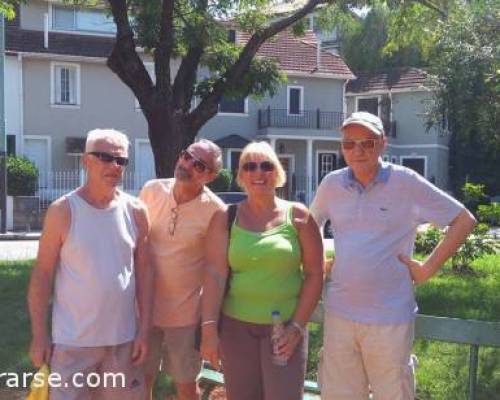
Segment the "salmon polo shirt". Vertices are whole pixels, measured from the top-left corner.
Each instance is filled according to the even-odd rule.
[[[326,310],[345,319],[368,324],[396,324],[411,321],[417,312],[412,281],[407,266],[397,259],[399,255],[412,256],[417,227],[421,224],[431,223],[441,227],[447,227],[465,207],[463,205],[413,171],[405,167],[381,162],[378,176],[365,188],[355,180],[351,168],[336,170],[325,177],[321,183],[311,207],[311,213],[321,226],[329,219],[334,233],[335,249],[335,261],[330,281],[327,287]]]
[[[155,290],[153,310],[153,325],[160,327],[177,327],[195,325],[199,320],[200,310],[200,294],[204,275],[205,245],[207,230],[213,216],[216,211],[225,207],[223,202],[206,187],[197,197],[187,203],[177,204],[173,195],[173,189],[175,178],[152,180],[146,183],[140,194],[140,198],[147,206],[151,222],[150,243],[150,254],[152,265],[155,270]]]

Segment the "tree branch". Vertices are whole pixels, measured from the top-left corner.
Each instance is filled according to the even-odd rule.
[[[253,34],[243,49],[238,59],[235,63],[214,85],[212,92],[202,100],[196,109],[192,111],[187,118],[187,122],[193,130],[198,130],[212,117],[217,113],[218,104],[226,88],[233,86],[241,76],[247,72],[254,57],[263,43],[274,35],[287,28],[314,10],[317,5],[328,2],[328,0],[309,0],[304,6],[291,15],[278,20],[271,24],[266,28]]]
[[[443,19],[447,19],[448,17],[447,13],[437,5],[431,1],[429,0],[417,0],[415,1],[431,9],[439,14]]]
[[[131,89],[141,105],[144,111],[149,110],[148,101],[151,97],[150,95],[154,89],[153,83],[141,59],[135,49],[134,33],[129,23],[126,0],[108,0],[115,23],[117,27],[116,41],[111,53],[107,61],[108,67]]]
[[[162,11],[160,31],[158,40],[154,54],[156,81],[157,88],[161,96],[170,99],[172,94],[170,62],[174,44],[173,13],[175,0],[163,0],[162,5]]]

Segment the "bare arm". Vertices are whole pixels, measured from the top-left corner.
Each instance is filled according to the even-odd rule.
[[[206,248],[205,253],[206,261],[203,290],[202,299],[202,338],[201,349],[202,357],[207,360],[215,367],[219,367],[218,339],[217,327],[229,269],[227,261],[228,238],[227,219],[227,211],[217,211],[212,218],[207,234]]]
[[[417,261],[401,255],[399,259],[406,264],[409,270],[415,284],[420,284],[430,279],[457,250],[464,242],[473,229],[476,224],[476,219],[467,209],[463,209],[459,214],[451,223],[442,241],[436,247],[423,264]]]
[[[51,341],[48,335],[47,321],[49,301],[51,297],[54,275],[59,258],[60,250],[70,226],[71,213],[66,199],[60,199],[53,203],[47,211],[42,232],[39,243],[39,248],[36,262],[32,272],[28,292],[28,303],[31,322],[32,340],[30,348],[30,356],[34,366],[38,368],[43,364],[49,362],[50,355]]]
[[[308,322],[320,298],[323,284],[323,266],[324,262],[323,245],[320,232],[314,219],[308,211],[303,205],[296,206],[294,215],[295,219],[294,223],[298,230],[302,254],[302,260],[304,279],[298,305],[293,316],[293,320],[303,326]]]
[[[153,295],[153,278],[154,272],[150,265],[149,254],[148,239],[150,228],[150,223],[146,207],[141,203],[134,211],[135,222],[138,229],[138,235],[134,257],[134,264],[136,276],[136,295],[139,313],[139,328],[136,340],[135,340],[132,358],[136,365],[140,364],[145,360],[147,349],[147,343],[151,325],[151,319]]]
[[[280,352],[288,358],[292,355],[301,339],[302,333],[320,298],[323,285],[323,265],[324,263],[322,239],[317,225],[308,210],[301,204],[294,205],[294,224],[298,231],[302,255],[302,260],[304,280],[300,294],[299,301],[294,313],[291,324],[288,325],[284,336],[280,341]],[[299,325],[302,329],[298,329]]]

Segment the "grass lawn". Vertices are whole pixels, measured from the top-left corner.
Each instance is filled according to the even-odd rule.
[[[475,262],[473,266],[478,275],[456,276],[447,267],[430,282],[418,288],[417,293],[420,313],[432,315],[495,321],[500,321],[500,254],[485,257]],[[0,336],[0,372],[19,372],[31,370],[27,352],[30,338],[29,323],[25,298],[32,261],[19,261],[17,262],[0,262]],[[459,400],[467,398],[468,361],[468,346],[418,340],[415,345],[415,352],[419,359],[419,367],[417,372],[418,386],[418,399],[423,400]],[[482,348],[480,351],[477,400],[500,400],[500,349]],[[316,379],[318,352],[322,342],[322,331],[319,325],[311,324],[310,345],[310,355],[308,365],[308,378]],[[171,383],[165,380],[159,383],[158,391],[162,393],[171,393]]]

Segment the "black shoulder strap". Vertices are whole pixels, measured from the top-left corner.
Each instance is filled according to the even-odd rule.
[[[230,204],[228,207],[228,211],[227,228],[230,233],[231,229],[231,228],[236,217],[237,209],[237,204]]]

